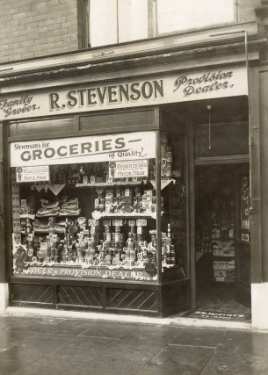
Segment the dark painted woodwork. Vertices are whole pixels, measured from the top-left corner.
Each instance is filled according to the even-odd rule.
[[[6,200],[5,195],[5,180],[6,182],[5,173],[5,145],[4,138],[5,140],[4,131],[4,127],[3,123],[0,123],[0,260],[1,258],[0,265],[0,283],[6,282],[6,244],[5,221],[5,204]]]
[[[205,124],[199,125],[195,127],[195,157],[213,157],[223,155],[227,155],[248,154],[248,123],[233,123],[211,123],[211,149],[209,149],[209,125]]]
[[[247,242],[241,241],[241,220],[242,215],[241,210],[241,182],[243,176],[248,176],[249,172],[249,164],[245,164],[240,166],[239,172],[234,177],[236,199],[235,216],[235,228],[238,228],[235,232],[235,239],[236,255],[235,259],[236,263],[236,299],[241,303],[247,306],[251,306],[251,245],[251,241]]]
[[[189,254],[190,262],[190,267],[191,289],[191,308],[194,309],[196,308],[196,270],[195,247],[195,177],[194,154],[194,132],[193,125],[189,123],[188,132],[188,157],[187,155],[188,163],[188,172],[189,176],[188,187],[188,203],[189,215],[188,213],[189,221],[189,241],[188,239],[189,244],[190,256]]]
[[[31,304],[42,305],[46,305],[55,306],[55,291],[53,285],[44,285],[36,284],[33,280],[33,284],[10,284],[10,302],[16,301],[16,304]]]
[[[66,132],[75,131],[76,125],[74,116],[69,116],[68,118],[48,119],[32,121],[23,122],[23,121],[18,122],[10,123],[8,128],[9,130],[9,137],[22,138],[25,140],[29,140],[29,137],[36,137],[45,139],[65,134],[66,137]]]
[[[158,108],[150,109],[146,109],[134,110],[129,109],[127,110],[108,112],[102,113],[104,112],[84,116],[80,116],[80,132],[86,131],[91,134],[112,133],[118,132],[119,133],[131,131],[148,130],[156,129],[158,127],[158,123],[155,119],[155,114],[157,117]]]
[[[195,165],[198,166],[215,165],[226,164],[230,165],[231,164],[235,164],[248,163],[249,161],[249,155],[247,154],[243,154],[239,155],[229,155],[217,156],[197,157],[195,160]]]
[[[86,286],[59,285],[57,289],[57,301],[56,303],[63,306],[64,305],[69,306],[67,305],[84,306],[96,308],[99,307],[103,307],[102,287]]]
[[[249,83],[251,89],[249,92],[249,100],[250,104],[249,109],[249,135],[250,171],[250,187],[251,199],[250,218],[251,240],[251,279],[252,283],[267,281],[267,276],[264,275],[264,269],[268,269],[267,256],[265,261],[262,253],[267,249],[268,236],[266,228],[267,228],[268,197],[267,193],[268,179],[266,164],[268,160],[268,146],[267,148],[268,141],[267,126],[268,116],[266,103],[268,91],[268,67],[264,67],[262,71],[255,68],[250,70]]]
[[[12,278],[10,285],[10,304],[16,306],[25,306],[48,307],[56,309],[81,310],[126,313],[131,313],[145,315],[166,316],[184,310],[189,307],[188,299],[189,295],[189,281],[185,280],[168,282],[162,285],[143,283],[127,283],[100,281],[85,281],[42,279],[20,278]]]
[[[268,208],[268,167],[267,169],[268,161],[268,120],[268,109],[267,105],[268,89],[268,66],[265,70],[264,68],[259,78],[260,80],[260,94],[261,92],[260,103],[261,113],[260,118],[260,122],[261,130],[260,128],[261,138],[261,181],[262,185],[261,189],[262,193],[262,200],[261,204],[262,208],[262,222],[263,226],[262,241],[262,268],[261,272],[263,276],[263,280],[261,281],[268,282],[268,230],[267,232],[268,224],[268,214],[267,216]],[[256,200],[254,203],[256,204]]]
[[[106,307],[116,309],[121,311],[126,310],[136,311],[134,310],[143,311],[147,311],[156,312],[158,311],[159,303],[157,296],[158,292],[157,294],[155,290],[150,290],[136,289],[136,288],[124,290],[124,289],[114,287],[112,288],[106,289],[106,299],[107,303]]]
[[[180,281],[175,281],[171,283],[164,284],[162,287],[162,315],[165,316],[171,315],[179,312],[184,311],[190,308],[190,284],[188,280],[182,280]]]

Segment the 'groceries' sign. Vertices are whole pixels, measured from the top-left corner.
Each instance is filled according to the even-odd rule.
[[[140,132],[100,136],[90,136],[37,141],[21,142],[14,142],[10,144],[10,153],[11,167],[22,167],[44,165],[70,164],[79,163],[86,163],[97,162],[131,160],[142,160],[151,158],[155,158],[156,153],[155,149],[156,145],[156,133],[152,131],[147,132]]]
[[[111,83],[92,84],[75,86],[69,89],[63,88],[54,91],[31,92],[19,95],[0,97],[0,119],[11,119],[53,115],[120,108],[162,104],[232,96],[247,95],[247,78],[246,69],[242,67],[231,67],[227,68],[196,72],[181,72],[168,76],[164,75],[146,79],[121,81],[121,80]]]

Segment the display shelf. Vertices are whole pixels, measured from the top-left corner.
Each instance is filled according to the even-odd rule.
[[[61,217],[79,217],[81,213],[81,212],[78,214],[62,214],[60,213],[56,216]]]
[[[33,229],[34,234],[35,233],[44,234],[49,233],[49,229]]]
[[[165,178],[166,179],[162,178],[161,181],[161,191],[163,191],[168,185],[172,183],[176,183],[176,180],[173,178],[169,179]],[[154,180],[150,180],[150,182],[154,189],[156,189],[156,181]]]
[[[95,188],[100,187],[129,186],[134,186],[145,185],[149,182],[153,187],[154,189],[156,188],[156,184],[155,180],[141,180],[143,181],[116,182],[106,183],[108,182],[98,183],[94,183],[90,184],[79,183],[75,184],[76,189],[77,188]],[[169,184],[174,183],[177,181],[173,178],[169,179],[163,179],[165,178],[161,179],[161,190],[164,190]]]
[[[237,243],[240,245],[245,245],[249,246],[250,244],[250,240],[244,240],[240,239],[236,241],[238,242]]]
[[[105,218],[115,218],[119,217],[124,218],[149,218],[156,219],[156,214],[155,212],[137,213],[126,213],[122,212],[118,213],[111,213],[94,211],[92,214],[93,219],[97,220]]]
[[[218,283],[221,283],[221,285],[226,284],[234,284],[235,280],[228,280],[220,278],[217,278],[216,280],[216,278],[212,281],[216,284],[214,285],[218,285]]]
[[[35,218],[35,214],[20,214],[20,219],[27,219],[34,220]]]
[[[235,250],[227,252],[212,253],[213,258],[234,258],[235,256]]]
[[[79,214],[62,214],[58,213],[60,214],[48,215],[44,215],[40,216],[37,214],[36,213],[36,218],[40,219],[44,218],[55,217],[76,217],[80,216],[80,212]]]
[[[211,241],[214,242],[220,241],[221,242],[231,242],[235,243],[235,239],[233,238],[226,238],[222,237],[216,238],[211,237]]]
[[[94,183],[76,183],[75,186],[77,188],[88,188],[107,187],[112,187],[116,186],[120,187],[121,186],[138,186],[142,184],[144,184],[144,185],[148,183],[148,180],[143,180],[141,181],[131,181],[119,182],[115,182],[115,181],[110,183],[106,182]]]
[[[52,232],[55,233],[60,234],[64,234],[66,233],[65,229],[64,231],[60,231],[56,229],[50,228],[46,229],[33,229],[34,233],[44,234]]]

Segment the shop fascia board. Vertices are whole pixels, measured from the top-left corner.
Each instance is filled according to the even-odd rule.
[[[91,64],[85,67],[66,68],[64,77],[60,76],[58,71],[52,72],[40,72],[31,74],[27,77],[24,75],[17,80],[12,77],[0,80],[0,95],[9,94],[17,92],[75,85],[89,83],[97,83],[113,81],[120,79],[127,79],[162,74],[178,72],[190,70],[197,70],[226,65],[233,65],[237,64],[246,66],[246,60],[243,42],[236,43],[214,47],[200,48],[193,50],[173,52],[155,56],[148,56],[125,60],[110,62],[106,62],[95,64]],[[265,43],[266,39],[253,42],[255,50],[248,52],[248,60],[252,62],[260,60],[259,45]],[[60,73],[63,74],[62,68]]]
[[[186,49],[203,44],[224,43],[228,40],[232,40],[238,37],[239,32],[242,35],[246,31],[249,37],[258,35],[258,27],[256,21],[239,24],[231,24],[219,27],[217,26],[202,30],[197,30],[189,32],[173,34],[145,40],[126,43],[110,46],[95,48],[89,50],[75,51],[58,55],[54,55],[0,64],[0,77],[4,77],[54,68],[61,68],[65,66],[85,64],[100,62],[128,57],[140,56],[150,54],[154,54],[160,51],[165,51],[177,49]]]

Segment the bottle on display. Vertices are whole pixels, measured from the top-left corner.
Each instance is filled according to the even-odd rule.
[[[212,227],[211,238],[214,239],[220,239],[221,237],[221,231],[219,225],[216,223],[214,223]]]
[[[166,258],[166,264],[170,266],[175,266],[176,262],[175,248],[173,242],[171,234],[171,226],[172,225],[168,224],[167,235],[167,241]]]
[[[228,232],[228,238],[230,239],[234,239],[234,224],[230,224],[230,226]]]

